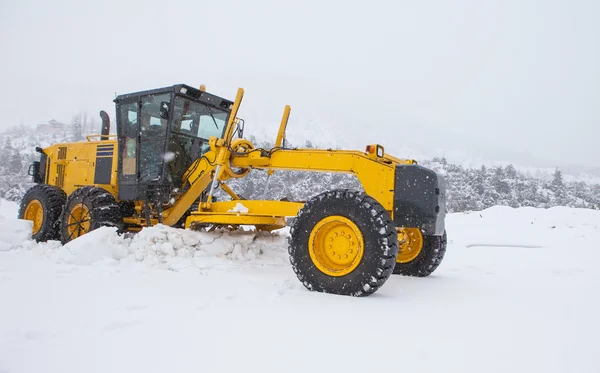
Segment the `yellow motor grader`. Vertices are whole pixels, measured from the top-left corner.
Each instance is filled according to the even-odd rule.
[[[29,167],[35,184],[25,195],[20,205],[19,218],[33,221],[32,238],[38,241],[59,240],[64,244],[102,226],[115,227],[119,232],[134,231],[158,224],[188,229],[253,226],[258,230],[271,231],[285,227],[292,217],[288,250],[292,267],[300,281],[308,290],[352,296],[365,296],[374,293],[394,274],[427,277],[438,267],[446,252],[445,207],[445,182],[442,176],[410,159],[400,159],[386,153],[383,146],[376,144],[367,145],[364,151],[285,147],[285,134],[291,107],[286,105],[273,149],[258,148],[243,136],[244,120],[236,117],[245,91],[239,87],[234,102],[207,92],[205,87],[196,88],[182,83],[171,86],[116,96],[116,135],[110,135],[110,121],[107,113],[101,110],[102,130],[100,134],[87,136],[86,141],[56,144],[45,148],[36,148],[41,158]],[[269,175],[280,170],[351,173],[357,177],[364,190],[330,190],[303,201],[243,199],[227,184],[228,180],[245,177],[254,169],[265,169]],[[229,200],[215,200],[214,195],[219,190],[229,196]]]

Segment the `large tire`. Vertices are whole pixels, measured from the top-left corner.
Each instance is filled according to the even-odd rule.
[[[381,204],[371,197],[361,192],[346,190],[335,190],[320,194],[307,201],[294,220],[290,229],[289,252],[291,265],[301,283],[309,290],[319,292],[353,296],[366,296],[374,293],[385,283],[392,273],[398,251],[397,233],[390,217]],[[350,263],[336,263],[336,259],[343,261],[353,261]]]
[[[18,219],[30,220],[34,222],[32,233],[32,239],[38,242],[45,242],[49,240],[60,240],[60,229],[59,218],[66,199],[66,195],[64,191],[57,187],[44,184],[36,184],[27,191],[21,202],[18,214]]]
[[[122,233],[124,226],[121,206],[116,201],[114,197],[104,189],[97,187],[86,186],[77,189],[68,197],[64,208],[60,218],[60,224],[61,242],[64,244],[76,238],[103,226],[116,227],[118,232]]]
[[[407,263],[396,263],[393,273],[399,275],[418,277],[426,277],[432,274],[440,265],[446,253],[447,241],[446,231],[442,236],[431,236],[423,235],[423,244],[419,254],[415,259]]]

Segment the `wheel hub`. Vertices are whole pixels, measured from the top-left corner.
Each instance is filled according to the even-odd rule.
[[[398,233],[398,241],[400,244],[397,260],[398,263],[407,263],[413,261],[420,253],[422,249],[423,245],[423,237],[420,229],[416,228],[401,228]]]
[[[25,220],[29,220],[33,222],[32,233],[33,235],[37,234],[40,230],[43,224],[44,216],[42,204],[39,200],[32,200],[28,204],[24,213]]]
[[[76,205],[69,211],[69,215],[67,221],[67,231],[70,239],[76,238],[81,236],[88,232],[90,228],[90,214],[89,210],[87,206],[81,203]]]
[[[312,260],[316,267],[324,273],[331,276],[343,276],[353,271],[360,263],[362,259],[364,248],[363,238],[359,228],[350,220],[341,216],[331,216],[323,219],[314,226],[309,239],[309,253]]]

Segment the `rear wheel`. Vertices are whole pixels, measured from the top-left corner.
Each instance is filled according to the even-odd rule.
[[[86,186],[75,190],[68,198],[64,209],[60,218],[60,226],[61,240],[63,244],[92,231],[102,226],[107,226],[116,227],[120,233],[124,227],[122,216],[121,207],[110,193],[103,189],[98,187],[92,187]]]
[[[60,236],[60,225],[57,223],[66,199],[66,193],[57,187],[43,184],[37,184],[28,190],[22,199],[18,215],[19,219],[29,220],[33,222],[32,233],[32,239],[40,242],[44,242],[50,240],[58,240]]]
[[[440,265],[445,255],[447,243],[446,231],[442,236],[435,236],[423,235],[419,229],[413,228],[407,228],[401,230],[398,235],[400,244],[400,248],[395,267],[393,273],[399,275],[422,277],[430,276]]]
[[[417,228],[404,228],[399,231],[398,235],[399,249],[399,253],[397,259],[397,263],[409,263],[418,257],[421,252],[423,248],[423,236],[421,230]]]
[[[387,280],[392,273],[398,251],[396,231],[391,218],[379,202],[364,193],[346,190],[337,190],[323,193],[310,199],[299,212],[290,229],[289,251],[292,267],[299,279],[307,289],[312,291],[355,296],[365,296],[376,292]]]

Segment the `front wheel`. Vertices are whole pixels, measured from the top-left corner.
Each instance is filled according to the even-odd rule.
[[[292,267],[301,283],[309,290],[320,292],[354,296],[366,296],[374,293],[385,283],[392,273],[398,251],[397,233],[388,212],[373,198],[361,192],[346,190],[335,190],[320,194],[310,199],[299,212],[290,229],[289,251]]]

